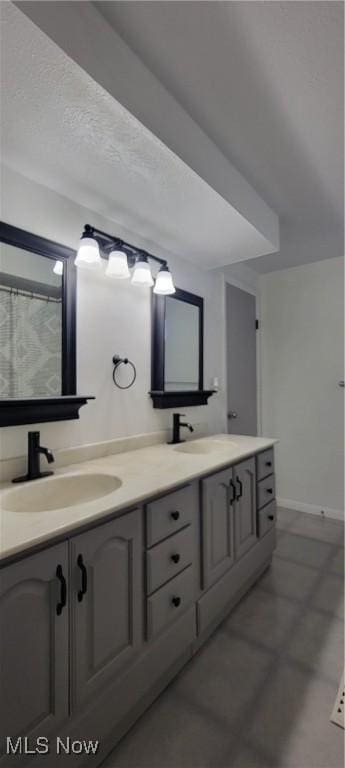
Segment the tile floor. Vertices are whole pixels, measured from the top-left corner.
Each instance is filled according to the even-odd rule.
[[[343,625],[343,524],[281,508],[278,517],[278,543],[272,566],[240,603],[207,643],[137,723],[103,764],[103,768],[281,768],[342,768],[344,761],[343,743],[344,731],[329,721],[341,676],[344,656]]]

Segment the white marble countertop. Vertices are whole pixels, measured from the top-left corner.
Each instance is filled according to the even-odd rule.
[[[146,499],[163,494],[194,479],[211,473],[274,445],[278,440],[267,438],[231,435],[214,435],[194,442],[202,445],[217,440],[217,448],[208,453],[184,453],[176,450],[176,446],[161,444],[115,454],[74,464],[56,470],[53,477],[58,477],[78,473],[94,473],[114,476],[122,481],[118,489],[100,498],[71,506],[40,512],[14,512],[6,510],[6,496],[17,487],[8,482],[0,485],[0,560],[19,554],[43,542],[66,536],[80,527],[87,525],[127,508],[133,507]],[[44,492],[43,484],[49,484],[50,478],[33,481],[22,485],[23,491],[34,484]]]

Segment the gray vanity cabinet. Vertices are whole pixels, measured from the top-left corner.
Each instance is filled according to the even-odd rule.
[[[14,737],[23,734],[33,739],[38,736],[49,736],[68,715],[68,610],[67,597],[68,543],[62,543],[3,568],[0,572],[0,613],[1,617],[0,636],[0,718],[2,734]]]
[[[144,503],[141,508],[120,512],[116,517],[68,535],[68,540],[0,568],[0,711],[1,733],[12,737],[27,736],[32,744],[38,736],[53,737],[59,735],[101,739],[101,751],[92,763],[97,765],[136,719],[205,641],[219,623],[269,565],[275,545],[275,498],[273,449],[268,450]],[[72,762],[78,768],[85,764],[85,755],[74,755]]]
[[[241,557],[256,543],[257,537],[256,487],[255,470],[255,458],[250,458],[234,466],[233,478],[236,489],[236,501],[234,505],[235,523],[235,548],[236,560]]]
[[[235,552],[234,541],[234,529],[232,507],[233,489],[231,485],[233,472],[231,467],[202,480],[202,527],[203,551],[202,588],[206,589],[219,579],[233,565]]]
[[[135,510],[73,538],[71,544],[71,567],[73,586],[72,597],[72,708],[79,706],[123,672],[136,656],[142,644],[143,561],[142,544],[142,522],[140,510]]]

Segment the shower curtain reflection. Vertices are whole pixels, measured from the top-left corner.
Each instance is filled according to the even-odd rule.
[[[62,327],[62,307],[61,298],[56,299],[48,296],[16,290],[0,284],[0,397],[13,398],[61,395],[61,349]]]

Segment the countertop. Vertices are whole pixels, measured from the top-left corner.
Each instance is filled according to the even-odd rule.
[[[77,473],[97,473],[115,476],[121,480],[121,486],[116,490],[95,500],[43,512],[14,512],[6,510],[6,495],[16,488],[10,483],[2,483],[0,487],[0,560],[4,560],[45,542],[53,541],[96,521],[100,521],[113,513],[138,505],[146,499],[161,495],[197,478],[211,473],[274,445],[277,439],[234,435],[213,435],[194,442],[205,444],[217,440],[217,449],[209,453],[197,454],[179,452],[175,446],[164,444],[155,445],[86,461],[56,470],[53,477],[65,476]],[[22,485],[23,489],[33,484],[37,487],[50,482],[50,478],[33,481]]]

